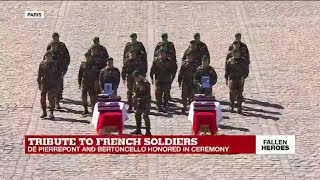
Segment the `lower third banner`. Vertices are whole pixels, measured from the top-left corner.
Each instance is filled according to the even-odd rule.
[[[280,152],[278,154],[294,153],[294,143],[292,146],[292,139],[294,141],[294,136],[289,136],[289,145],[287,139],[284,139],[279,136],[261,136],[261,137],[252,135],[246,136],[149,136],[151,137],[145,136],[53,136],[27,135],[25,138],[25,153],[30,154],[113,154],[257,154],[277,154],[274,151]],[[278,147],[277,143],[283,143]]]

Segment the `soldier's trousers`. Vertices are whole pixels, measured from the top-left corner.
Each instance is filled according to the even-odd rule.
[[[97,90],[95,84],[88,85],[84,84],[82,84],[82,94],[81,94],[83,106],[87,107],[88,105],[88,98],[87,100],[88,94],[90,98],[90,102],[93,108],[97,101]]]
[[[146,100],[142,102],[137,102],[136,110],[135,115],[137,129],[141,129],[142,119],[143,118],[145,122],[146,129],[149,130],[150,130],[151,127],[150,122],[149,115],[151,107],[151,98],[150,100]]]
[[[99,81],[96,81],[94,85],[95,86],[96,94],[97,95],[102,93],[100,86]]]
[[[183,83],[182,86],[182,96],[181,94],[182,99],[182,103],[184,108],[186,108],[188,104],[188,101],[193,101],[194,93],[194,86],[190,84],[187,84]]]
[[[59,78],[58,84],[56,97],[56,101],[58,102],[62,99],[63,95],[64,83],[64,77],[61,75]]]
[[[171,82],[156,82],[155,87],[156,87],[155,92],[156,99],[157,103],[157,106],[160,107],[163,102],[165,106],[168,105],[169,98],[170,96]]]
[[[235,104],[235,100],[237,100],[237,107],[240,108],[241,108],[242,103],[243,99],[242,93],[243,93],[244,80],[230,80],[229,83],[229,96],[232,108]]]
[[[50,106],[50,110],[53,110],[55,107],[55,101],[57,93],[58,87],[46,88],[42,86],[41,89],[41,97],[40,101],[41,107],[42,109],[46,109],[47,105],[46,104],[46,96],[48,95],[49,104]]]
[[[133,93],[134,95],[134,81],[130,79],[131,80],[127,80],[127,99],[129,107],[133,107],[135,103],[134,102]]]

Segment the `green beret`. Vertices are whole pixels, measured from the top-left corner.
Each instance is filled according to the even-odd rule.
[[[56,37],[60,37],[59,36],[58,32],[54,32],[52,35],[52,38]]]
[[[203,56],[201,59],[203,61],[208,60],[210,59],[206,56]]]
[[[99,37],[94,37],[93,41],[96,42],[94,41],[99,41]]]
[[[163,38],[167,38],[168,36],[168,34],[166,33],[162,33],[161,37]]]
[[[200,33],[196,33],[195,32],[194,37],[200,37]]]
[[[130,36],[130,38],[137,38],[137,34],[136,33],[132,33]]]
[[[241,33],[237,33],[236,32],[235,37],[241,37]]]
[[[113,61],[113,57],[112,59],[111,57],[106,60],[108,61]]]

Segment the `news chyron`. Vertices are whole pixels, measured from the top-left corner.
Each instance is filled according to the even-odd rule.
[[[44,11],[25,11],[25,18],[44,18]]]

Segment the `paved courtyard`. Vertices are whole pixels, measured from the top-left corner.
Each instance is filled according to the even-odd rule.
[[[7,2],[1,1],[0,6],[0,93],[0,179],[153,179],[279,179],[320,179],[319,89],[320,73],[319,57],[320,21],[320,2],[158,2],[154,1],[88,2],[73,1],[57,2],[52,1],[44,2]],[[99,36],[102,44],[107,47],[109,53],[115,60],[115,65],[121,69],[123,48],[131,32],[137,32],[139,40],[143,42],[148,52],[150,65],[154,48],[162,32],[168,32],[170,41],[174,42],[180,64],[184,51],[195,32],[201,33],[202,40],[208,45],[212,58],[211,64],[218,72],[218,82],[214,89],[214,94],[223,105],[223,109],[227,109],[228,91],[224,81],[224,60],[227,49],[237,31],[242,33],[244,42],[248,45],[251,56],[251,69],[249,77],[246,82],[244,96],[248,99],[244,104],[244,115],[239,115],[224,111],[224,119],[221,123],[220,130],[222,134],[243,135],[255,134],[260,135],[296,135],[296,155],[290,155],[118,155],[24,155],[24,134],[46,134],[75,135],[96,134],[89,118],[82,118],[81,113],[82,109],[80,91],[77,84],[77,75],[80,62],[84,60],[84,54],[91,44],[93,37]],[[36,82],[38,66],[53,31],[58,31],[69,49],[71,57],[71,62],[65,81],[63,111],[55,113],[56,121],[41,120],[40,95]],[[191,125],[186,116],[179,115],[181,104],[172,105],[170,114],[160,114],[153,109],[151,117],[152,133],[156,135],[190,134]],[[45,11],[45,19],[24,19],[25,10],[34,10]],[[133,114],[126,125],[126,133],[132,131],[135,126]],[[174,98],[180,99],[180,89],[175,81],[172,91]],[[125,99],[125,86],[121,83],[119,93]]]

